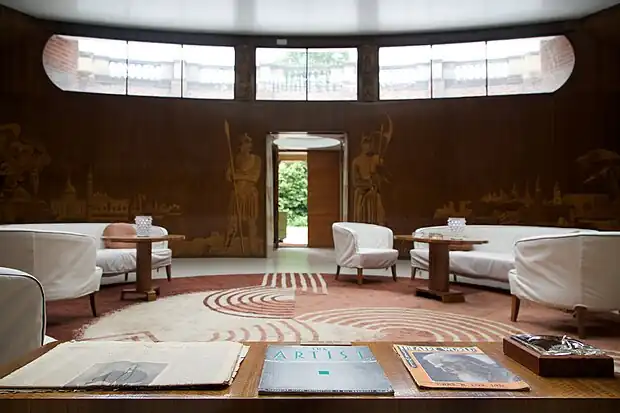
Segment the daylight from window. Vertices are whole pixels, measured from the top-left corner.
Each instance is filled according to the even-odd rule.
[[[64,36],[54,36],[48,41],[43,54],[43,61],[45,69],[52,82],[65,91],[153,96],[218,99],[234,99],[235,63],[235,52],[233,47],[168,44],[125,41]]]
[[[573,48],[565,36],[548,37],[451,44],[379,47],[379,92],[381,100],[445,98],[540,93],[551,93],[557,90],[569,79],[575,64]],[[43,52],[43,63],[46,72],[55,85],[66,91],[112,94],[208,99],[234,99],[235,73],[235,47],[167,44],[76,37],[55,35],[50,38]],[[358,100],[358,48],[256,48],[256,100],[335,101]]]
[[[285,48],[256,48],[256,100],[300,100],[335,101],[357,100],[357,48],[330,49],[324,48],[299,49]]]
[[[380,47],[379,52],[379,66],[380,100],[398,99],[415,99],[541,93],[551,93],[557,90],[568,80],[574,67],[575,57],[571,44],[565,36],[504,40],[496,41],[423,46]]]

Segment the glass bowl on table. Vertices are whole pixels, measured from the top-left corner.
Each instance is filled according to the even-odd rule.
[[[466,225],[466,218],[460,217],[449,217],[447,221],[447,225],[453,239],[463,239],[463,236]]]
[[[149,237],[151,234],[152,220],[152,216],[147,216],[141,215],[135,217],[136,233],[136,237]]]

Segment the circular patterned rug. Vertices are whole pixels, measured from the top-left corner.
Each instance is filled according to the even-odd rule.
[[[161,297],[155,302],[129,302],[118,300],[123,284],[105,288],[99,293],[98,302],[102,315],[97,318],[88,318],[87,299],[48,303],[48,334],[59,339],[159,341],[213,341],[217,340],[323,342],[375,341],[462,342],[500,341],[508,335],[526,332],[541,334],[561,334],[576,335],[575,321],[570,315],[529,303],[523,303],[518,323],[509,322],[510,297],[507,293],[464,286],[457,286],[466,296],[466,303],[446,304],[414,296],[415,287],[427,281],[401,278],[396,283],[387,277],[369,277],[362,286],[356,285],[354,277],[342,276],[338,281],[331,275],[299,273],[207,276],[158,281],[162,291]],[[611,356],[620,356],[620,329],[617,319],[602,318],[592,321],[588,328],[591,335],[588,342],[610,351]]]
[[[447,312],[413,308],[389,307],[349,307],[297,313],[295,307],[296,295],[293,289],[277,289],[265,287],[250,287],[236,289],[178,295],[161,299],[151,303],[141,303],[108,315],[84,328],[80,339],[118,339],[172,341],[204,341],[227,340],[262,341],[362,341],[397,340],[411,336],[428,341],[500,341],[503,336],[524,332],[520,328],[499,322]]]

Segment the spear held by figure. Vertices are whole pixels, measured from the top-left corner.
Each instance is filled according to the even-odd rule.
[[[231,181],[233,185],[234,197],[235,202],[234,206],[237,223],[237,229],[239,233],[241,249],[242,253],[245,253],[243,234],[239,195],[237,189],[236,174],[230,134],[229,122],[225,119],[224,124],[225,134],[227,139],[230,162],[230,167]],[[236,231],[231,234],[231,238],[234,238]]]

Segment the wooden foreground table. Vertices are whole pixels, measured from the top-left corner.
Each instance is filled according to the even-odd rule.
[[[613,379],[549,379],[540,377],[503,355],[501,343],[440,343],[447,346],[461,346],[476,345],[487,354],[524,379],[533,389],[528,392],[433,390],[419,390],[395,352],[390,342],[355,343],[369,346],[382,366],[395,391],[395,396],[365,396],[361,397],[343,396],[258,396],[257,392],[266,346],[270,343],[249,343],[251,347],[233,383],[228,389],[219,391],[189,390],[138,392],[64,392],[0,393],[0,412],[5,413],[106,413],[110,412],[127,413],[162,413],[166,412],[227,413],[247,412],[256,413],[333,413],[351,412],[362,413],[482,412],[512,413],[535,412],[556,413],[577,412],[616,413],[620,412],[620,376]],[[57,344],[53,343],[38,350],[19,362],[0,371],[2,377],[44,353]],[[438,343],[414,343],[434,345]]]

